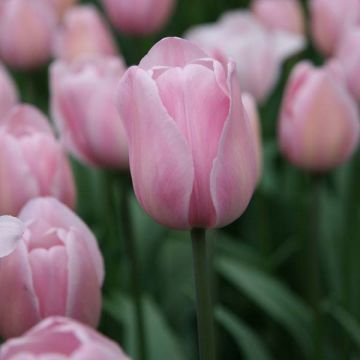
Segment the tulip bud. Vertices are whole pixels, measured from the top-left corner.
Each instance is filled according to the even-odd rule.
[[[339,46],[337,50],[336,56],[342,66],[349,89],[352,94],[359,103],[360,101],[360,27],[355,27],[357,28],[352,28],[345,32],[340,42]]]
[[[112,55],[116,54],[116,47],[110,31],[104,19],[95,7],[91,5],[81,5],[71,8],[65,15],[63,21],[56,34],[55,40],[54,53],[55,57],[68,61],[72,61],[82,57],[88,57],[94,55]]]
[[[40,66],[46,63],[50,57],[53,33],[56,24],[56,20],[52,9],[49,5],[37,0],[12,0],[10,1],[3,1],[0,6],[0,57],[9,65],[15,68],[26,70],[32,69]]]
[[[130,360],[123,352],[117,344],[91,328],[71,319],[55,316],[46,319],[34,327],[21,337],[9,340],[0,348],[0,360],[10,360],[31,359],[52,360],[59,359],[78,360],[82,359],[93,360]]]
[[[30,199],[37,196],[51,195],[56,197],[70,206],[74,205],[75,192],[73,179],[69,163],[60,144],[56,140],[46,118],[34,107],[27,105],[16,105],[0,123],[0,214],[7,214],[16,215],[25,203]]]
[[[253,193],[256,182],[256,160],[254,139],[248,119],[244,111],[234,62],[230,62],[225,66],[211,58],[199,48],[190,42],[179,38],[166,38],[156,44],[137,66],[131,67],[121,79],[117,98],[119,111],[125,127],[129,144],[130,167],[136,196],[146,212],[161,224],[180,229],[220,227],[232,222],[245,210]]]
[[[71,210],[54,198],[36,198],[27,203],[20,213],[19,218],[26,226],[25,233],[15,250],[8,256],[0,260],[0,294],[6,294],[6,301],[2,302],[0,309],[0,334],[6,338],[20,335],[44,318],[55,315],[68,316],[95,327],[98,323],[101,307],[101,287],[104,275],[103,262],[95,237],[84,223]]]
[[[262,24],[271,30],[277,30],[277,29],[296,33],[301,35],[305,33],[305,21],[300,2],[300,0],[253,0],[252,7],[253,13]]]
[[[271,32],[259,23],[254,16],[247,12],[243,11],[231,11],[222,16],[218,22],[214,24],[197,26],[189,31],[186,36],[189,40],[193,41],[207,51],[211,55],[225,64],[228,58],[235,59],[240,80],[241,88],[255,97],[257,101],[264,101],[276,83],[280,74],[281,66],[282,62],[288,57],[301,50],[304,45],[304,38],[296,34],[280,31]]]
[[[0,119],[16,104],[18,100],[18,96],[16,87],[10,76],[4,67],[0,63]]]
[[[244,107],[245,111],[249,118],[252,132],[254,139],[256,153],[257,175],[257,182],[259,182],[261,178],[262,172],[263,155],[261,135],[261,126],[258,112],[255,100],[250,94],[246,93],[242,95],[242,100]]]
[[[282,151],[289,161],[302,168],[315,172],[327,171],[346,161],[352,154],[358,146],[360,130],[359,116],[356,104],[341,81],[337,78],[329,68],[315,68],[307,62],[301,62],[294,70],[289,81],[283,102],[279,129],[280,145]]]
[[[360,0],[311,0],[310,4],[311,20],[313,38],[317,47],[326,55],[333,55],[335,52],[345,31],[355,25],[360,23]]]
[[[134,3],[130,0],[101,0],[109,17],[114,26],[121,31],[133,35],[145,35],[159,31],[164,25],[168,19],[175,5],[175,0],[139,0]]]
[[[114,58],[94,58],[76,62],[70,65],[60,61],[53,64],[51,68],[51,97],[53,117],[62,137],[64,143],[68,150],[81,160],[91,165],[116,168],[128,168],[128,158],[127,141],[122,122],[114,101],[115,91],[119,80],[125,71],[125,67],[121,59],[113,57]]]

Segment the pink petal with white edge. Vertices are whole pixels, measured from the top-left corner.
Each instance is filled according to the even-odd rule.
[[[18,219],[14,217],[10,216],[1,216],[0,219],[0,258],[4,257],[8,255],[13,252],[21,239],[25,231],[25,227],[23,223]]]
[[[217,216],[216,227],[222,227],[236,220],[245,210],[253,194],[255,187],[257,178],[256,155],[254,139],[251,133],[251,126],[248,118],[244,113],[238,79],[236,75],[235,65],[232,61],[229,66],[228,75],[229,73],[228,81],[231,94],[230,114],[224,126],[220,141],[218,153],[214,163],[211,175],[211,193]]]
[[[188,63],[196,59],[209,57],[209,55],[192,42],[176,37],[169,37],[163,39],[153,46],[146,56],[140,61],[139,67],[148,70],[156,66],[164,66],[177,67],[175,66],[183,67]]]
[[[176,123],[170,116],[162,103],[156,84],[147,72],[137,67],[131,67],[121,80],[118,92],[118,106],[128,138],[129,144],[130,167],[136,196],[146,212],[152,216],[155,220],[164,225],[180,229],[186,229],[190,228],[189,219],[190,198],[193,186],[194,176],[194,170],[192,157],[189,146],[177,127]]]

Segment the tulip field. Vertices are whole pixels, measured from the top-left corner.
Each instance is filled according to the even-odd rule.
[[[308,360],[360,360],[360,0],[0,0],[0,360]]]

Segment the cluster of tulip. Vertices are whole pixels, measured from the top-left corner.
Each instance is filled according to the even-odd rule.
[[[192,235],[198,306],[199,351],[202,360],[215,359],[210,276],[205,229],[224,227],[237,219],[245,211],[262,176],[263,153],[258,109],[268,98],[278,81],[284,61],[307,47],[306,26],[301,3],[296,0],[253,0],[250,10],[234,10],[226,13],[215,23],[192,27],[183,37],[167,37],[156,43],[138,65],[127,68],[106,20],[105,15],[118,31],[135,36],[143,36],[159,31],[175,9],[175,0],[134,1],[130,0],[102,0],[105,16],[93,4],[80,5],[71,0],[0,0],[0,72],[0,216],[0,262],[0,293],[5,294],[0,303],[0,335],[8,340],[0,349],[0,360],[31,359],[129,359],[118,346],[89,327],[98,327],[101,310],[101,289],[104,279],[104,262],[94,234],[73,211],[76,201],[75,184],[67,152],[85,165],[106,169],[109,173],[130,171],[135,195],[142,207],[156,222],[173,229],[190,230]],[[360,4],[358,0],[310,0],[312,34],[315,45],[329,60],[320,68],[307,61],[298,62],[290,75],[283,99],[278,128],[279,143],[283,155],[296,166],[316,174],[326,172],[345,162],[356,150],[360,139],[359,104],[360,97]],[[5,66],[17,71],[30,71],[46,64],[51,58],[55,59],[49,67],[50,116],[60,136],[58,140],[46,115],[32,105],[21,103],[16,86]],[[139,301],[136,306],[140,347],[145,347],[141,307]],[[138,355],[144,360],[146,356],[143,348]],[[133,272],[137,271],[135,258]]]

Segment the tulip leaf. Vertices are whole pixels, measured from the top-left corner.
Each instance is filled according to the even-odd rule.
[[[157,305],[150,298],[144,298],[143,302],[145,317],[145,322],[147,341],[147,351],[149,360],[169,359],[178,360],[185,360],[185,357],[182,353],[180,346],[176,337]],[[117,294],[109,300],[104,300],[104,309],[117,321],[124,327],[126,337],[124,347],[132,358],[136,358],[137,351],[136,350],[137,339],[133,305],[130,299],[126,296],[122,294]]]
[[[259,337],[244,323],[233,314],[224,308],[222,307],[218,307],[215,314],[217,320],[229,333],[232,336],[242,352],[246,360],[271,360],[271,356],[269,352]]]
[[[218,270],[222,275],[225,278],[239,290],[244,293],[265,312],[288,330],[307,355],[310,350],[312,342],[312,331],[313,315],[310,309],[295,295],[277,280],[264,273],[257,269],[232,260],[227,258],[219,258],[216,264]]]

